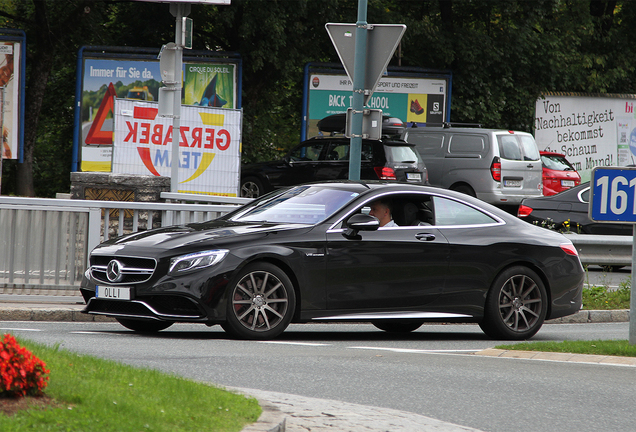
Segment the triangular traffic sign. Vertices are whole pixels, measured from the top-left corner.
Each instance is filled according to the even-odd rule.
[[[103,131],[102,128],[105,120],[109,112],[112,112],[114,108],[114,99],[116,96],[116,92],[112,83],[110,83],[89,131],[85,140],[85,144],[113,144],[113,131]]]
[[[376,24],[367,26],[366,68],[365,75],[364,89],[369,91],[364,98],[365,106],[375,90],[380,79],[396,49],[406,29],[404,24]],[[354,82],[354,66],[356,39],[356,24],[328,23],[325,26],[348,76]]]

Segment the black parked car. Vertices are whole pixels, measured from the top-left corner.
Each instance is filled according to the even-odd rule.
[[[84,312],[115,317],[123,326],[136,331],[160,331],[175,322],[219,324],[234,338],[267,339],[279,336],[291,322],[367,321],[388,332],[414,331],[426,321],[477,322],[488,336],[499,339],[528,339],[538,331],[545,320],[573,314],[580,309],[584,272],[573,243],[560,234],[530,225],[503,211],[465,194],[431,187],[381,182],[328,182],[286,188],[273,192],[213,221],[157,229],[112,239],[96,247],[90,255],[90,264],[80,288],[87,305]],[[368,214],[370,204],[381,198],[388,201],[397,227],[379,227],[379,220]]]
[[[243,165],[241,169],[241,188],[240,192],[242,197],[255,198],[280,187],[318,181],[349,179],[349,163],[350,139],[342,137],[315,137],[305,141],[290,151],[282,160]],[[384,138],[378,141],[366,140],[362,141],[360,176],[361,180],[389,180],[423,184],[428,184],[426,168],[414,146],[400,140]]]
[[[518,209],[518,217],[530,223],[552,229],[564,231],[568,230],[575,233],[586,234],[621,235],[632,235],[632,225],[594,222],[588,216],[590,187],[589,181],[554,195],[524,199]]]

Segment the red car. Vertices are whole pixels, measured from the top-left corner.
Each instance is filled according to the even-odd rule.
[[[567,160],[563,154],[551,152],[540,151],[540,154],[543,166],[543,194],[546,196],[553,195],[578,185],[582,182],[579,174],[571,164]]]

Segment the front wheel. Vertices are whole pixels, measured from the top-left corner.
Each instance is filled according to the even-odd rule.
[[[494,281],[488,293],[485,306],[483,321],[479,324],[482,330],[490,337],[494,339],[513,340],[525,340],[536,334],[543,324],[547,311],[548,303],[546,291],[543,282],[535,272],[523,266],[516,266],[503,271]]]
[[[152,333],[160,331],[165,329],[171,326],[174,322],[167,321],[163,321],[144,319],[136,319],[116,318],[117,321],[123,326],[129,329],[137,332],[148,333]]]
[[[295,292],[290,279],[281,269],[269,263],[255,263],[248,266],[239,273],[230,286],[230,290],[228,294],[228,305],[226,321],[222,326],[226,332],[235,337],[242,339],[263,340],[277,337],[286,329],[292,318],[295,307]]]
[[[248,177],[242,180],[241,185],[240,191],[241,197],[248,198],[257,198],[264,194],[264,188],[262,182],[258,178],[254,177]]]

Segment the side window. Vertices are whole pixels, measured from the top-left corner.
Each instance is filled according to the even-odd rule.
[[[367,143],[363,142],[362,144],[361,153],[361,159],[364,160],[372,161],[373,159],[373,146],[371,143]]]
[[[455,134],[451,137],[449,145],[449,154],[482,154],[486,148],[484,136]]]
[[[412,144],[415,144],[420,154],[424,156],[429,155],[436,155],[442,147],[444,140],[444,135],[440,134],[426,134],[410,133],[407,137],[407,141]]]
[[[524,160],[531,161],[535,161],[540,159],[540,154],[538,148],[534,139],[530,136],[521,135],[519,136],[524,156]]]
[[[292,161],[297,161],[295,162],[304,161],[317,161],[320,155],[323,148],[323,143],[314,143],[297,147],[299,148],[294,149],[290,155]]]
[[[488,215],[474,208],[459,202],[437,196],[433,197],[435,221],[434,225],[441,226],[466,225],[479,225],[496,223],[497,221]]]
[[[504,159],[513,160],[522,160],[522,154],[520,146],[515,136],[511,135],[499,135],[497,138],[498,140],[500,156]]]
[[[349,161],[349,153],[350,145],[343,143],[331,143],[325,155],[325,160],[335,161],[339,160],[344,161]]]

